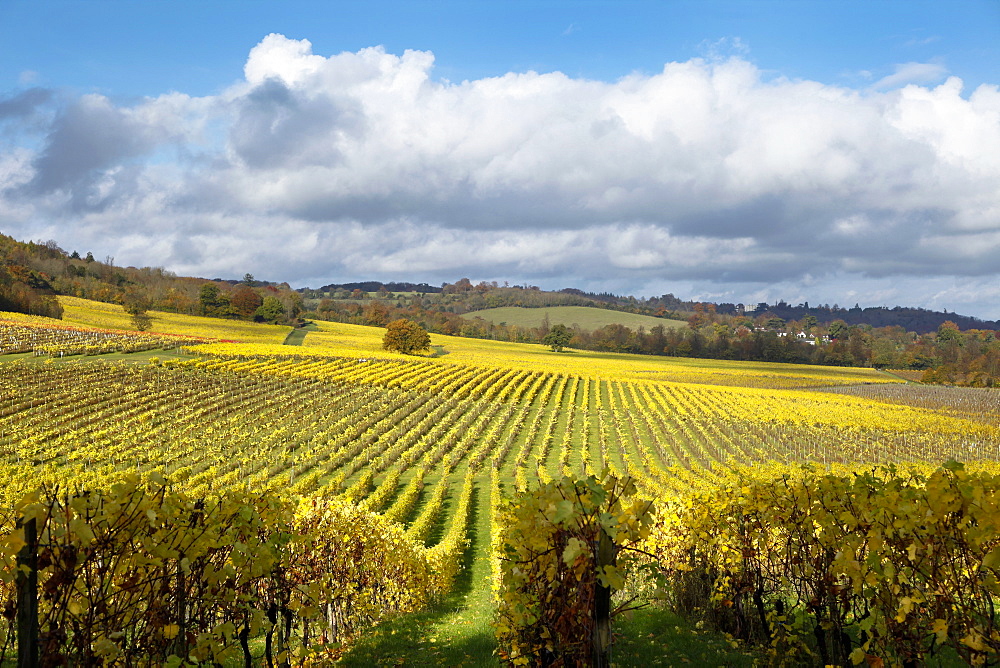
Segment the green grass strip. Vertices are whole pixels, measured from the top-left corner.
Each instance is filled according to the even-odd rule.
[[[293,329],[288,333],[283,342],[283,345],[298,346],[302,346],[308,332],[318,330],[317,326],[311,322],[302,327]]]

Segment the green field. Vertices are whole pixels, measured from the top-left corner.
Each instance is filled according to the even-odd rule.
[[[684,327],[687,323],[683,321],[666,319],[643,315],[582,306],[558,306],[540,308],[504,307],[471,312],[461,316],[467,319],[482,319],[495,324],[515,325],[519,327],[540,327],[547,316],[550,325],[561,324],[571,328],[577,326],[584,331],[592,331],[608,325],[619,324],[634,329],[644,327],[647,331],[656,326],[668,328]]]

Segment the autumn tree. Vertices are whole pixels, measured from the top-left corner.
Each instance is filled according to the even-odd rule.
[[[553,352],[561,352],[564,347],[568,345],[572,337],[572,332],[563,324],[556,324],[550,328],[548,332],[542,339],[542,343],[550,347]]]
[[[400,319],[389,323],[386,327],[386,332],[383,338],[383,348],[388,351],[399,352],[405,354],[414,354],[430,349],[430,337],[426,330],[418,324],[406,319]]]
[[[385,326],[389,321],[389,307],[383,303],[373,301],[364,307],[362,316],[364,325],[373,326]]]
[[[230,299],[231,304],[233,308],[240,316],[248,319],[253,317],[258,308],[262,307],[263,301],[261,296],[255,291],[244,284],[236,289]]]
[[[123,304],[124,310],[130,315],[132,324],[135,329],[139,331],[147,331],[152,325],[152,318],[148,315],[147,311],[150,306],[150,302],[146,296],[136,292],[132,292],[126,295]]]
[[[961,339],[961,333],[957,324],[951,320],[947,320],[938,327],[936,339],[939,343],[941,342],[956,341]]]
[[[710,321],[706,312],[705,305],[701,303],[697,303],[693,305],[694,312],[688,319],[688,327],[693,330],[699,329]]]
[[[293,291],[289,288],[285,298],[285,308],[290,318],[298,318],[304,309],[303,300],[302,295],[297,292]]]

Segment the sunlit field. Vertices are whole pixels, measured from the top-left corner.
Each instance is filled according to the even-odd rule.
[[[269,492],[282,499],[323,498],[373,514],[398,530],[399,539],[434,575],[435,601],[459,590],[465,602],[414,634],[434,633],[477,647],[468,665],[494,663],[487,625],[494,605],[490,582],[496,575],[496,510],[501,498],[519,498],[541,484],[563,478],[612,475],[632,478],[641,497],[681,504],[690,494],[709,494],[740,476],[764,482],[806,463],[820,471],[864,472],[881,463],[928,472],[951,458],[970,462],[970,470],[993,471],[1000,452],[1000,406],[993,391],[913,386],[876,370],[653,357],[574,351],[555,353],[545,347],[432,335],[432,350],[420,357],[382,352],[383,329],[317,321],[299,345],[280,345],[290,328],[154,313],[154,331],[240,341],[184,345],[188,359],[138,363],[79,356],[0,362],[0,504],[9,507],[24,493],[42,483],[72,490],[101,490],[132,477],[164,476],[191,498]],[[128,316],[118,307],[65,298],[66,323],[128,328]],[[341,657],[349,666],[412,660],[409,648],[379,644],[372,635]],[[25,318],[21,321],[42,328],[46,320]],[[654,547],[667,551],[668,531]],[[462,662],[445,652],[443,665]],[[461,572],[477,574],[462,586]]]
[[[871,369],[662,357],[568,350],[556,354],[543,345],[513,343],[431,334],[432,352],[423,358],[433,363],[482,366],[512,366],[524,369],[585,375],[589,377],[661,381],[771,388],[795,388],[868,383],[901,383],[900,379]],[[304,356],[316,355],[394,359],[415,359],[383,351],[381,345],[385,329],[321,321],[315,321],[319,331],[308,332],[300,349],[241,348],[222,344],[192,349],[199,352],[218,354],[292,354]]]
[[[255,343],[281,343],[292,329],[288,326],[253,323],[243,321],[193,316],[156,311],[148,311],[152,321],[150,332],[186,336],[193,336],[214,339]],[[122,306],[61,295],[59,301],[65,311],[61,322],[93,327],[115,329],[134,330],[131,319]]]
[[[394,470],[399,479],[448,476],[470,456],[516,476],[519,486],[568,474],[649,472],[648,485],[680,490],[693,479],[713,480],[721,467],[802,462],[831,464],[992,459],[998,448],[998,408],[992,394],[979,392],[957,408],[951,391],[936,399],[926,392],[922,401],[891,377],[871,370],[649,357],[575,351],[555,353],[540,345],[514,344],[434,335],[429,356],[407,356],[381,351],[382,329],[319,321],[300,346],[254,343],[215,343],[185,346],[195,360],[139,369],[102,365],[69,368],[5,365],[8,409],[1,424],[10,466],[7,489],[15,492],[33,480],[108,481],[120,472],[183,472],[184,484],[200,494],[238,484],[293,489],[298,493],[344,493],[346,482],[362,475],[361,498],[378,477]],[[245,341],[275,340],[286,328],[189,317],[163,316],[160,329],[243,336]],[[74,320],[109,323],[122,316],[116,309],[70,299]],[[371,455],[391,447],[397,458],[383,455],[373,467]],[[436,448],[444,448],[450,465],[442,472]],[[358,400],[371,407],[359,423]],[[400,444],[412,442],[421,454],[411,454]],[[86,413],[85,430],[71,417]],[[335,399],[347,392],[367,399]],[[152,450],[142,445],[151,439],[160,445]],[[24,468],[26,459],[45,466]]]

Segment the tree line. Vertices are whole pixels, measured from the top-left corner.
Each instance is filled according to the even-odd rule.
[[[59,318],[63,314],[55,295],[65,295],[122,305],[132,316],[137,328],[142,329],[142,314],[148,310],[282,323],[294,323],[302,309],[303,296],[286,283],[278,284],[256,280],[248,273],[242,280],[207,279],[182,277],[161,268],[116,266],[113,256],[98,261],[91,252],[65,251],[54,241],[40,242],[21,242],[0,233],[0,310]]]
[[[373,297],[407,301],[419,300],[426,306],[458,314],[493,308],[513,306],[531,308],[558,306],[587,306],[657,317],[683,320],[700,310],[711,309],[715,315],[755,319],[762,315],[790,321],[813,319],[818,323],[827,325],[839,320],[848,325],[870,325],[875,328],[897,326],[921,334],[934,333],[944,322],[953,322],[962,330],[977,329],[1000,330],[1000,321],[991,321],[953,313],[913,307],[868,307],[802,303],[794,305],[781,300],[773,304],[709,303],[681,299],[669,293],[660,296],[640,297],[588,292],[573,288],[565,288],[558,291],[545,291],[534,285],[513,285],[508,282],[482,281],[475,283],[466,277],[452,283],[445,283],[439,288],[423,284],[370,281],[325,286],[317,290],[306,288],[299,290],[312,310],[324,299],[365,301]]]
[[[383,327],[394,320],[408,319],[435,333],[512,342],[550,345],[557,339],[559,347],[623,353],[736,360],[867,367],[920,371],[924,381],[986,387],[1000,386],[1000,332],[975,328],[962,332],[954,322],[946,321],[934,333],[918,334],[899,326],[852,325],[840,319],[824,324],[814,317],[787,321],[770,312],[750,316],[719,314],[712,306],[698,305],[683,327],[654,326],[648,329],[612,324],[590,331],[546,323],[536,327],[499,324],[480,319],[469,319],[422,301],[396,302],[389,299],[358,301],[338,301],[325,299],[315,311],[305,312],[302,316],[363,325]],[[569,339],[549,336],[556,327],[563,327]]]
[[[589,293],[569,288],[556,292],[542,291],[536,286],[461,279],[437,289],[425,284],[367,282],[334,286],[322,291],[294,290],[288,285],[259,281],[247,273],[241,281],[180,277],[161,268],[116,267],[113,257],[97,260],[92,253],[65,252],[56,242],[21,242],[0,233],[0,309],[58,318],[63,314],[55,295],[68,295],[121,305],[131,314],[136,329],[148,328],[147,310],[296,325],[308,317],[382,327],[399,318],[415,321],[430,332],[521,343],[542,343],[552,328],[546,323],[539,327],[498,324],[460,316],[474,311],[505,306],[537,307],[581,305],[688,321],[684,329],[661,326],[633,329],[616,324],[589,331],[572,327],[569,341],[562,344],[571,348],[642,354],[920,370],[927,381],[992,387],[1000,384],[999,323],[921,309],[791,305],[781,301],[774,305],[715,304],[684,301],[669,293],[652,299]],[[389,287],[412,289],[393,292]],[[379,286],[374,292],[360,289]]]

